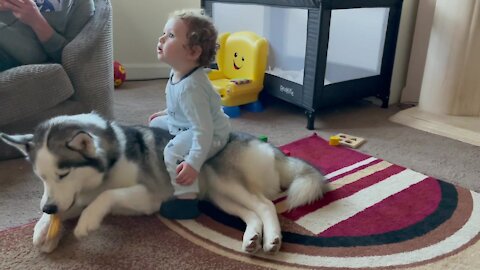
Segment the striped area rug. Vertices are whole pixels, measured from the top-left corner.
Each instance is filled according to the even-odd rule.
[[[323,198],[309,205],[297,208],[287,212],[284,207],[285,195],[281,195],[274,201],[282,223],[283,246],[279,253],[274,256],[260,253],[252,257],[241,252],[242,231],[246,227],[242,221],[220,211],[208,202],[200,205],[204,215],[195,220],[177,222],[161,219],[163,223],[186,239],[214,253],[245,263],[278,269],[301,268],[350,269],[379,268],[462,269],[472,269],[479,264],[475,254],[479,254],[480,223],[479,194],[453,185],[377,158],[372,157],[347,148],[329,146],[327,141],[315,135],[285,145],[280,149],[290,151],[291,155],[306,160],[323,172],[329,181],[330,189]]]

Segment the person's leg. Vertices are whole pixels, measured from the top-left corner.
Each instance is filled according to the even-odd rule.
[[[207,159],[211,158],[213,156],[223,149],[226,145],[228,142],[228,138],[224,139],[219,139],[215,137],[214,136],[209,152],[207,156]]]
[[[164,152],[164,158],[167,169],[171,178],[171,181],[174,188],[174,195],[177,196],[184,194],[193,193],[198,193],[199,190],[198,181],[194,181],[191,185],[186,186],[177,184],[175,179],[177,175],[176,168],[180,163],[184,161],[185,157],[188,155],[192,145],[192,141],[193,133],[189,130],[180,133],[175,136],[166,146]]]
[[[0,72],[4,71],[13,67],[19,66],[21,64],[3,50],[0,47]]]
[[[164,217],[172,219],[191,219],[199,216],[198,203],[197,195],[199,191],[198,178],[192,184],[187,186],[179,185],[176,181],[177,174],[176,171],[176,167],[183,161],[190,151],[193,135],[191,131],[185,131],[176,135],[166,146],[164,152],[164,161],[171,180],[172,185],[174,188],[174,193],[175,199],[162,203],[160,210],[160,212]]]

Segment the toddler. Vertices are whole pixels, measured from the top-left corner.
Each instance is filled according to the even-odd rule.
[[[199,215],[197,195],[199,191],[198,174],[205,160],[219,152],[227,143],[231,129],[228,117],[222,111],[220,97],[211,84],[203,68],[211,63],[216,53],[216,46],[217,32],[210,18],[203,14],[201,10],[183,10],[172,13],[165,26],[163,35],[159,39],[157,47],[157,58],[171,67],[171,73],[166,88],[166,109],[150,116],[150,126],[166,129],[175,136],[166,146],[164,152],[164,160],[174,188],[174,199],[163,203],[159,211],[164,217],[172,219],[192,219]]]

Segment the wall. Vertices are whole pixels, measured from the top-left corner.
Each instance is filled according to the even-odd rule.
[[[164,78],[168,77],[169,69],[167,65],[159,63],[156,57],[156,46],[158,38],[163,31],[164,25],[168,18],[169,13],[177,9],[188,8],[200,8],[200,0],[177,0],[173,1],[161,0],[143,0],[139,1],[123,0],[112,0],[113,16],[113,26],[114,58],[119,61],[126,67],[127,73],[127,79],[132,80],[159,78]]]

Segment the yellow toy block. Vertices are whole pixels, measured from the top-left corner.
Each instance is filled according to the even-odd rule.
[[[334,135],[340,138],[340,143],[341,145],[353,148],[357,148],[365,142],[367,141],[363,138],[350,135],[342,133],[338,133],[340,134]]]
[[[340,145],[340,137],[336,136],[331,136],[329,140],[329,145],[334,146]]]

